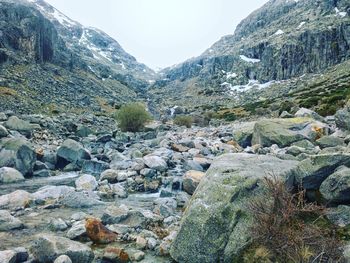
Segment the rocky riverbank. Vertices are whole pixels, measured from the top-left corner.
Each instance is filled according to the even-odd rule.
[[[350,216],[350,182],[348,173],[350,162],[350,132],[347,127],[350,122],[350,110],[345,108],[332,117],[324,118],[309,110],[300,109],[295,116],[284,112],[280,118],[245,122],[228,123],[214,126],[187,128],[153,122],[143,133],[126,133],[118,131],[114,120],[103,116],[64,114],[55,116],[27,115],[16,116],[11,112],[0,113],[0,240],[0,262],[173,262],[232,262],[238,259],[250,241],[249,230],[250,220],[244,204],[261,193],[261,178],[272,173],[281,178],[291,187],[303,186],[310,201],[318,201],[329,205],[327,215],[330,221],[349,232]],[[344,260],[349,260],[348,250],[344,249]],[[349,235],[345,235],[344,246]]]

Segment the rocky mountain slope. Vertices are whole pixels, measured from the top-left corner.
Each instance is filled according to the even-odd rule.
[[[47,112],[71,109],[73,110],[88,109],[96,111],[107,110],[114,107],[115,103],[131,100],[136,100],[139,92],[147,87],[154,78],[154,72],[146,66],[137,62],[135,58],[124,51],[117,41],[98,29],[85,27],[69,18],[42,0],[0,0],[0,68],[1,72],[0,87],[1,110],[11,109],[21,112]]]
[[[216,110],[243,106],[243,111],[250,113],[260,108],[265,113],[272,109],[265,105],[273,105],[276,100],[278,105],[271,110],[283,108],[281,104],[286,101],[290,104],[312,107],[321,112],[323,108],[343,103],[342,99],[349,95],[349,89],[350,85],[348,72],[350,52],[350,2],[346,0],[334,1],[324,0],[320,1],[304,0],[299,1],[283,0],[271,0],[261,8],[251,14],[239,24],[233,35],[225,36],[200,56],[161,71],[162,76],[152,88],[150,92],[156,102],[163,101],[167,107],[177,105],[200,109],[207,108]],[[317,89],[325,91],[323,99],[331,99],[331,103],[317,98],[310,102],[304,100],[319,94]],[[305,96],[296,96],[301,89]],[[314,82],[312,87],[306,83]],[[177,92],[168,92],[175,89]]]

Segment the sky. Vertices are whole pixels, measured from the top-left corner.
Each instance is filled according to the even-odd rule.
[[[224,35],[232,34],[240,21],[252,12],[268,1],[266,0],[142,0],[45,0],[48,2],[73,20],[77,21],[84,25],[99,28],[117,40],[127,52],[134,56],[139,61],[154,69],[162,68],[180,63],[190,58],[201,54]]]

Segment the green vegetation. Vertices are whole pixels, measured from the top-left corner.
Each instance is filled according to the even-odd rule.
[[[305,199],[305,192],[301,191],[294,194],[290,193],[283,182],[274,177],[271,178],[265,178],[266,194],[247,204],[253,218],[253,225],[251,229],[251,234],[254,238],[250,247],[243,252],[242,259],[243,262],[326,262],[339,262],[342,256],[339,247],[342,247],[342,238],[339,234],[337,227],[331,224],[324,215],[325,208],[314,203],[307,203]]]
[[[144,127],[145,124],[151,120],[152,120],[152,116],[148,113],[143,105],[139,103],[130,103],[132,104],[125,105],[120,108],[117,112],[115,116],[116,119],[121,130],[125,132],[127,131],[132,132],[137,132],[141,131]]]
[[[188,128],[191,128],[193,123],[193,118],[190,116],[186,116],[182,115],[184,116],[179,116],[175,117],[174,122],[174,124],[180,126],[184,126]]]

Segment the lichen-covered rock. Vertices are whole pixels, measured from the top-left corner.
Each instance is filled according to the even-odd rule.
[[[11,116],[4,124],[8,129],[17,131],[21,133],[26,136],[30,137],[32,132],[34,129],[35,128],[40,128],[40,125],[39,127],[36,125],[30,124],[29,122],[22,120],[15,116]]]
[[[332,203],[341,204],[350,204],[350,168],[343,166],[337,169],[334,173],[324,180],[320,187],[320,192],[324,198],[328,201]]]
[[[99,244],[106,244],[114,242],[117,239],[118,235],[107,228],[102,224],[100,220],[94,218],[90,218],[86,220],[86,222],[85,226],[87,235],[94,243]]]
[[[343,139],[333,136],[323,136],[323,137],[317,140],[316,143],[316,144],[322,148],[333,147],[341,146],[345,146],[344,141]]]
[[[249,242],[249,236],[248,229],[250,225],[250,218],[245,207],[246,203],[262,191],[259,183],[261,179],[271,173],[277,176],[282,176],[297,166],[297,161],[284,161],[271,156],[260,156],[245,154],[228,154],[219,157],[215,160],[198,187],[183,217],[180,229],[172,245],[170,252],[171,256],[178,262],[204,263],[219,262],[233,262],[234,259],[238,259],[240,252]]]
[[[253,137],[252,142],[254,144],[259,144],[264,147],[268,147],[276,144],[280,147],[290,146],[292,143],[306,139],[312,141],[318,139],[324,135],[328,135],[328,127],[322,123],[309,118],[301,118],[279,119],[271,119],[263,120],[259,121],[255,124]]]
[[[168,168],[166,161],[162,158],[158,156],[148,155],[143,158],[143,159],[146,166],[152,169],[163,172]]]
[[[339,167],[343,165],[348,166],[350,165],[350,154],[342,153],[337,153],[333,154],[325,154],[310,156],[302,161],[300,163],[296,168],[292,170],[288,176],[288,185],[293,186],[297,188],[301,186],[307,190],[318,190],[323,182],[329,176]]]
[[[71,259],[69,257],[65,255],[62,255],[58,257],[54,262],[55,263],[72,263]]]
[[[336,124],[338,128],[346,130],[350,130],[350,112],[348,110],[344,109],[340,110],[338,110],[335,115],[335,118]]]
[[[48,234],[41,234],[36,236],[30,248],[30,251],[36,261],[40,263],[50,263],[55,261],[58,257],[62,255],[66,255],[74,262],[83,262],[89,263],[93,261],[94,255],[92,251],[88,246],[83,244],[66,238],[55,236]]]
[[[0,139],[4,137],[7,137],[9,133],[8,132],[6,128],[1,125],[0,126]]]
[[[22,139],[5,139],[1,141],[2,148],[0,152],[0,167],[11,167],[16,169],[20,172],[25,176],[30,176],[33,174],[33,170],[36,160],[36,154],[34,150],[32,145],[27,141]]]

